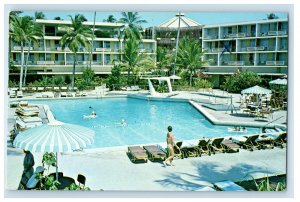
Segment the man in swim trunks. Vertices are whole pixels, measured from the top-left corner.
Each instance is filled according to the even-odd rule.
[[[168,131],[166,140],[167,142],[167,147],[169,155],[169,157],[163,162],[165,166],[166,165],[173,165],[172,162],[175,155],[174,150],[174,146],[176,146],[179,150],[179,147],[175,144],[174,140],[174,136],[172,132],[172,126],[168,126]]]

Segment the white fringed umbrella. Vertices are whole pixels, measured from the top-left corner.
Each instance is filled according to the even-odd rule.
[[[282,85],[287,85],[287,79],[275,79],[277,80],[273,80],[269,82],[269,84]]]
[[[264,88],[261,87],[256,85],[256,86],[245,89],[240,92],[243,94],[255,94],[259,95],[270,94],[273,92],[271,90]]]

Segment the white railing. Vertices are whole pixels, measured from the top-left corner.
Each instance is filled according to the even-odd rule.
[[[212,52],[221,52],[225,49],[223,48],[212,48],[212,50],[211,48]]]
[[[270,36],[276,36],[277,35],[277,31],[269,31],[268,34]]]
[[[283,31],[269,31],[268,34],[270,36],[284,35],[287,35],[287,31],[285,30]]]
[[[287,31],[279,31],[278,30],[277,35],[287,35]]]
[[[15,50],[19,50],[20,51],[21,50],[21,46],[14,46],[13,50],[14,49]],[[23,47],[24,51],[29,49],[29,47]],[[33,50],[33,47],[30,47],[30,50]]]
[[[37,65],[54,65],[55,63],[55,61],[37,61]]]
[[[62,51],[62,47],[56,47],[57,52],[58,51]]]
[[[104,48],[97,48],[94,50],[99,51],[104,51]]]
[[[284,65],[285,63],[285,61],[266,61],[266,65]]]
[[[235,65],[233,66],[244,65],[245,64],[244,61],[228,61],[228,65]]]
[[[264,46],[260,46],[258,47],[247,47],[247,51],[261,51],[265,50],[265,47]]]

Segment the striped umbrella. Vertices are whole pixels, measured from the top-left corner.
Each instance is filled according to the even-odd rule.
[[[95,133],[93,130],[81,126],[65,123],[58,121],[53,121],[53,122],[32,128],[18,134],[13,143],[15,147],[19,148],[33,152],[56,152],[56,158],[57,156],[57,152],[73,152],[71,151],[82,149],[93,143],[93,140]],[[56,165],[56,171],[58,174],[57,167],[57,162]]]
[[[277,80],[273,80],[268,83],[270,84],[284,85],[287,85],[287,79],[275,79]]]
[[[256,86],[245,89],[240,92],[243,94],[257,94],[261,95],[266,94],[271,94],[272,92],[271,90],[264,88],[261,87],[256,85]]]

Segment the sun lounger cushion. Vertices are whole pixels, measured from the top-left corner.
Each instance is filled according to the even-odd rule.
[[[148,146],[143,146],[147,153],[149,157],[149,159],[154,160],[164,160],[164,159],[166,156],[166,154],[155,145],[146,145]]]
[[[131,160],[135,162],[135,161],[140,160],[145,160],[143,161],[147,162],[148,156],[146,152],[145,153],[144,149],[139,146],[129,146],[128,148],[128,152],[131,156]]]
[[[226,180],[228,181],[223,181],[215,183],[214,185],[218,188],[223,191],[247,191],[244,188],[238,185],[232,181]]]

